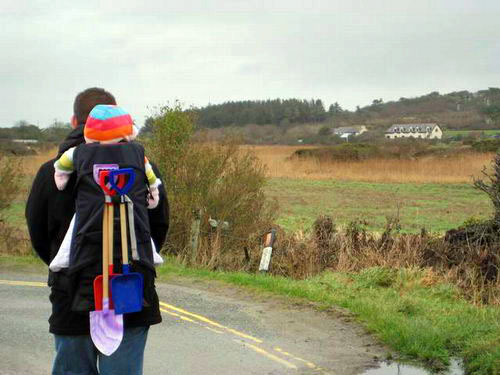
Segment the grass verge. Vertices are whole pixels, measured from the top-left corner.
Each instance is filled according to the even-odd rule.
[[[204,269],[188,268],[171,259],[157,271],[163,280],[170,275],[216,280],[288,297],[315,302],[322,307],[340,306],[347,309],[372,333],[384,343],[400,353],[405,358],[418,360],[434,370],[443,369],[453,356],[463,358],[468,374],[489,375],[498,374],[500,370],[500,309],[494,306],[478,307],[470,304],[458,296],[458,292],[454,286],[437,282],[430,272],[418,270],[395,270],[383,268],[369,268],[358,274],[350,274],[326,272],[316,277],[305,280],[294,280],[286,278],[251,274],[240,272],[214,272]]]
[[[43,272],[47,272],[47,265],[45,265],[41,259],[36,256],[32,255],[25,256],[13,255],[8,255],[0,254],[0,270],[9,271],[22,271]]]

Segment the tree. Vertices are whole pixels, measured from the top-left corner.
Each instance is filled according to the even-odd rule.
[[[335,103],[330,105],[328,111],[329,115],[332,115],[337,114],[342,112],[343,110],[339,104],[340,103],[336,102]]]
[[[16,123],[12,130],[14,138],[27,139],[33,139],[40,140],[42,137],[42,132],[38,126],[30,124],[26,120],[21,120]]]
[[[57,142],[57,143],[61,141],[71,132],[72,128],[70,123],[65,123],[54,119],[53,123],[47,128],[42,130],[42,139],[47,142]]]
[[[142,136],[148,136],[152,134],[153,133],[154,123],[154,118],[150,116],[146,118],[146,119],[143,126],[141,127],[139,135]]]
[[[323,137],[327,137],[331,135],[331,128],[327,126],[324,126],[320,128],[318,132],[318,136]]]
[[[500,154],[497,153],[493,161],[493,173],[489,174],[486,170],[483,170],[483,174],[486,179],[486,181],[479,179],[474,179],[474,186],[478,189],[486,193],[489,197],[493,204],[494,209],[495,213],[494,215],[494,219],[496,223],[500,223]]]

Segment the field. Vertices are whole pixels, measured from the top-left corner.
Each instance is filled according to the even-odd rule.
[[[498,129],[493,129],[489,130],[445,130],[444,133],[444,137],[446,138],[459,135],[462,136],[466,136],[470,134],[478,133],[482,133],[487,136],[490,136],[500,134],[500,130]]]
[[[367,229],[378,232],[383,229],[388,217],[399,217],[403,232],[419,232],[422,228],[434,232],[442,232],[458,226],[471,217],[484,218],[491,215],[492,210],[486,196],[467,184],[426,184],[376,183],[345,181],[272,178],[267,185],[269,196],[280,202],[281,212],[278,223],[288,230],[308,230],[318,215],[330,214],[338,224],[345,224],[355,220],[365,221]]]
[[[292,146],[247,146],[267,165],[269,179],[266,189],[270,197],[278,201],[281,208],[278,223],[288,230],[308,230],[318,215],[325,214],[331,215],[337,223],[345,225],[355,220],[366,222],[367,230],[382,231],[388,217],[399,217],[403,232],[419,232],[422,228],[434,232],[442,232],[460,225],[469,218],[484,218],[491,215],[492,209],[487,197],[472,186],[473,179],[481,176],[482,168],[490,166],[493,155],[470,153],[454,157],[444,158],[431,157],[412,160],[397,160],[385,159],[354,162],[327,162],[321,163],[315,160],[298,160],[290,157],[298,147]]]
[[[246,149],[253,151],[267,167],[269,177],[315,180],[352,181],[388,183],[414,183],[419,184],[426,183],[449,184],[471,184],[473,177],[480,177],[482,168],[490,165],[493,154],[483,153],[467,153],[446,157],[436,156],[413,159],[370,159],[359,161],[334,161],[322,162],[315,159],[304,159],[290,158],[296,149],[315,148],[311,146],[246,146]]]
[[[378,232],[382,230],[388,217],[398,217],[401,223],[402,232],[418,232],[423,228],[433,232],[442,232],[460,225],[469,218],[483,218],[491,215],[492,209],[487,197],[472,187],[472,177],[480,177],[482,168],[490,165],[493,154],[465,154],[458,157],[442,158],[427,158],[412,160],[368,160],[357,162],[320,162],[313,160],[298,160],[290,157],[299,146],[244,146],[244,149],[253,151],[267,167],[269,179],[266,188],[269,197],[277,201],[280,206],[278,224],[288,230],[308,230],[319,215],[331,215],[337,224],[345,225],[354,220],[364,221],[367,229]],[[22,158],[23,170],[28,174],[26,187],[23,196],[27,194],[30,181],[40,164],[55,155],[55,150],[48,150],[37,155]],[[7,215],[9,221],[19,227],[24,226],[24,198],[20,197],[10,209]]]

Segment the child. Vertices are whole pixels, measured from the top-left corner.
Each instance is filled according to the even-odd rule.
[[[93,108],[88,117],[84,130],[84,135],[86,144],[98,143],[102,145],[110,145],[131,142],[137,137],[137,131],[129,114],[121,108],[114,105],[98,105]],[[55,171],[54,176],[56,185],[59,190],[64,190],[69,180],[71,174],[75,171],[74,156],[77,147],[72,147],[65,152],[54,164]],[[53,272],[57,272],[64,268],[68,268],[70,264],[70,252],[72,245],[76,219],[76,214],[72,219],[67,232],[57,254],[54,258],[49,267]],[[153,209],[158,205],[159,199],[159,194],[158,187],[162,182],[157,178],[147,158],[144,156],[144,172],[149,185],[149,191],[147,205],[147,209]],[[163,260],[157,252],[153,241],[150,239],[153,256],[154,265],[162,264]],[[110,156],[105,155],[105,162],[111,161]]]

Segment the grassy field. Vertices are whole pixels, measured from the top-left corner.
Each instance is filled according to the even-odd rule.
[[[485,218],[491,216],[492,212],[491,204],[485,194],[478,191],[468,184],[417,184],[375,183],[347,181],[272,178],[267,182],[266,191],[270,198],[279,202],[280,210],[277,223],[287,230],[308,230],[319,215],[331,215],[338,224],[345,225],[354,220],[364,221],[368,230],[381,232],[389,217],[399,216],[403,233],[417,233],[423,228],[433,232],[442,232],[460,225],[469,218]],[[7,221],[20,229],[25,226],[24,212],[25,202],[20,198],[6,212]]]
[[[327,163],[318,163],[310,160],[302,161],[289,159],[298,146],[245,146],[245,149],[251,149],[268,167],[269,179],[266,188],[268,195],[279,202],[281,208],[278,223],[288,230],[307,230],[318,216],[324,214],[332,215],[338,224],[346,224],[354,220],[364,220],[368,230],[381,231],[386,223],[386,217],[399,216],[403,232],[418,232],[423,227],[430,231],[441,232],[456,227],[471,217],[482,218],[491,215],[491,207],[487,197],[472,187],[472,176],[479,176],[483,167],[489,165],[492,155],[488,154],[475,154],[463,155],[461,159],[451,158],[415,160],[370,160],[359,162]],[[24,211],[25,199],[32,177],[41,163],[53,156],[56,150],[49,150],[36,156],[22,158],[23,170],[27,172],[26,189],[6,214],[8,221],[19,228],[24,228]]]
[[[377,183],[277,178],[271,178],[266,188],[268,195],[279,202],[281,211],[278,223],[288,230],[307,230],[321,213],[331,215],[338,224],[345,224],[358,219],[366,221],[368,230],[382,231],[388,216],[399,216],[403,232],[418,232],[423,227],[430,231],[441,232],[455,227],[472,217],[482,218],[490,216],[492,212],[491,204],[485,194],[478,191],[468,184],[403,184]]]

